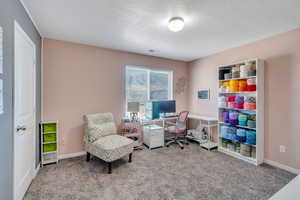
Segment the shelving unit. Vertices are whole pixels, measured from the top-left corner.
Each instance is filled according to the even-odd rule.
[[[46,164],[57,163],[58,161],[58,121],[51,121],[47,122],[41,122],[40,126],[41,134],[41,164],[42,166]]]
[[[256,109],[251,110],[245,109],[235,108],[231,108],[222,106],[218,107],[219,118],[218,127],[218,139],[219,137],[218,146],[219,151],[245,161],[253,164],[258,165],[262,163],[264,158],[264,61],[257,59],[253,59],[245,61],[228,65],[223,65],[218,67],[218,73],[219,77],[218,86],[220,87],[221,84],[224,84],[224,81],[237,80],[247,80],[251,78],[256,80],[256,91],[218,91],[218,97],[226,96],[225,97],[234,96],[255,97],[256,99]],[[234,127],[238,129],[243,129],[247,131],[256,131],[256,143],[255,145],[244,142],[240,142],[234,139],[223,138],[221,132],[221,127],[223,126]],[[237,125],[232,125],[223,121],[223,111],[235,111],[239,113],[251,115],[256,115],[256,128],[252,127]],[[231,70],[237,66],[244,65],[247,63],[252,63],[252,66],[256,66],[256,76],[248,76],[240,78],[233,78],[224,80],[220,80],[220,70]],[[247,145],[254,151],[252,151],[254,155],[248,156],[243,155],[235,148],[235,150],[231,150],[233,148],[223,147],[227,145],[222,145],[222,140],[225,140],[235,147],[242,144]]]

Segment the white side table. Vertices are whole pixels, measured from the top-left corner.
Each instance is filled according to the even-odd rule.
[[[151,149],[159,147],[163,147],[164,145],[164,131],[163,127],[156,125],[148,125],[143,127],[143,143]]]
[[[189,114],[188,118],[190,119],[199,120],[200,124],[208,129],[208,139],[205,141],[200,141],[196,139],[196,140],[192,138],[187,137],[198,142],[199,142],[200,146],[208,150],[210,150],[218,147],[218,143],[213,142],[212,133],[212,128],[217,126],[218,124],[218,119],[214,117],[210,117],[197,115],[193,114]]]

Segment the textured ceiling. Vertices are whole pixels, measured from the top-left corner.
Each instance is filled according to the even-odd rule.
[[[189,61],[221,51],[225,49],[238,46],[276,34],[300,27],[300,0],[21,0],[30,13],[42,36],[62,40],[121,50],[138,53],[180,60]],[[173,16],[180,16],[184,18],[186,23],[183,31],[175,33],[167,30],[167,21]],[[156,51],[149,53],[149,48]]]

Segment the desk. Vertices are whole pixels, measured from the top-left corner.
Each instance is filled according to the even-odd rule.
[[[208,140],[204,141],[194,138],[190,136],[188,136],[186,137],[192,140],[196,140],[195,141],[199,142],[200,146],[206,149],[210,150],[218,147],[218,144],[212,141],[212,130],[211,132],[212,127],[216,127],[218,124],[218,120],[216,117],[212,117],[204,116],[193,114],[189,114],[188,118],[190,119],[199,120],[200,124],[208,129]]]
[[[167,121],[174,120],[175,120],[179,117],[167,117],[167,118],[151,119],[143,119],[141,120],[141,124],[144,126],[145,125],[158,123],[162,123],[162,127],[165,127],[165,122]]]

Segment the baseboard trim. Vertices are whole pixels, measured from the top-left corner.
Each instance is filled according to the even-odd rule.
[[[86,155],[86,152],[75,152],[77,153],[63,154],[58,156],[59,160],[71,158],[78,157]]]
[[[40,169],[40,162],[37,167],[36,167],[34,171],[34,175],[33,179],[36,177]]]
[[[268,160],[264,160],[264,163],[268,164],[275,167],[285,170],[294,174],[300,174],[300,170],[298,169],[293,168],[288,166],[274,161]]]

